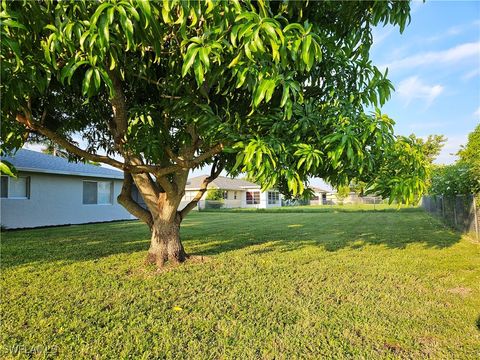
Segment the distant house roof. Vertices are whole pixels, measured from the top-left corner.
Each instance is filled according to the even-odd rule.
[[[208,185],[211,187],[228,190],[243,190],[247,189],[252,188],[260,189],[260,186],[254,183],[244,180],[225,177],[221,176],[217,178]],[[199,189],[207,175],[203,175],[188,179],[186,187],[186,190],[194,190]]]
[[[318,187],[311,186],[308,188],[312,189],[315,193],[329,193],[332,192]]]
[[[104,167],[81,163],[70,162],[66,159],[34,151],[24,149],[20,149],[12,156],[3,157],[2,160],[8,161],[14,165],[16,169],[21,171],[42,173],[68,175],[88,177],[93,177],[119,179],[123,179],[123,173],[119,171],[110,169]]]

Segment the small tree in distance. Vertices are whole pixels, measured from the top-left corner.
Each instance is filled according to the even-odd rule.
[[[393,86],[369,59],[373,26],[380,24],[397,24],[402,32],[409,20],[409,3],[396,1],[369,2],[239,1],[91,1],[60,2],[49,0],[42,2],[2,2],[1,88],[2,92],[2,152],[20,148],[30,133],[51,140],[78,158],[107,164],[124,171],[124,182],[118,201],[130,212],[148,225],[152,234],[147,260],[161,267],[166,261],[183,262],[187,256],[179,237],[180,224],[206,191],[208,184],[224,170],[233,176],[243,172],[264,188],[276,186],[285,194],[300,195],[309,177],[320,176],[335,186],[349,183],[353,179],[365,182],[371,191],[394,200],[412,202],[424,191],[428,164],[417,140],[393,135],[393,121],[378,110],[371,115],[364,112],[366,106],[380,107],[389,97]],[[192,201],[183,208],[179,208],[190,170],[211,164],[211,172]],[[147,206],[143,208],[131,198],[131,189],[135,183]],[[71,140],[74,134],[82,136],[87,145],[82,149]]]
[[[351,189],[349,185],[342,185],[337,188],[336,196],[340,203],[341,204],[343,205],[344,200],[350,195]]]
[[[207,191],[206,200],[223,200],[223,190],[219,189],[210,189]]]

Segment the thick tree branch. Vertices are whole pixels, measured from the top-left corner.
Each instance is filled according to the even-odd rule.
[[[206,177],[202,183],[199,190],[194,198],[179,212],[180,218],[182,221],[190,211],[196,207],[198,202],[202,197],[207,190],[209,184],[219,176],[221,172],[224,168],[224,161],[217,159],[213,163],[211,171],[210,176]]]
[[[131,214],[135,216],[139,219],[144,222],[151,228],[153,224],[153,219],[150,212],[146,210],[137,203],[132,197],[132,192],[131,192],[134,182],[131,174],[127,172],[124,172],[124,179],[121,192],[117,198],[118,202],[126,208]]]
[[[112,124],[115,126],[110,126],[115,143],[119,148],[120,151],[122,151],[124,139],[127,131],[128,124],[127,107],[125,101],[125,97],[120,79],[117,75],[115,71],[107,70],[108,74],[111,80],[114,91],[114,95],[110,100],[112,107],[114,123]]]
[[[161,194],[158,189],[156,185],[153,181],[150,175],[145,173],[141,174],[132,174],[133,179],[148,208],[148,209],[154,218],[157,218],[159,214],[158,201]]]
[[[172,185],[168,179],[164,176],[162,176],[156,178],[157,183],[162,187],[165,192],[170,193],[174,193],[174,190]]]
[[[126,164],[107,156],[94,154],[84,150],[73,144],[64,137],[49,129],[37,121],[33,120],[27,111],[24,112],[28,115],[16,114],[16,121],[24,125],[28,130],[36,132],[48,138],[61,146],[71,153],[78,156],[91,161],[105,163],[123,171],[126,170],[133,174],[152,173],[158,176],[164,176],[174,172],[180,168],[176,165],[165,167],[141,164]]]
[[[43,135],[64,148],[71,153],[91,161],[97,162],[101,162],[112,166],[119,169],[124,170],[125,168],[125,164],[109,157],[90,153],[80,148],[73,144],[63,137],[55,132],[42,125],[38,122],[33,120],[28,116],[17,114],[16,121],[26,126],[30,130],[35,131]]]
[[[223,150],[224,146],[222,143],[220,143],[211,148],[197,157],[190,161],[188,162],[193,165],[190,167],[195,167],[195,166],[200,164],[204,161],[210,158],[215,155],[219,154]]]
[[[190,160],[186,159],[182,156],[176,156],[170,148],[166,148],[167,155],[177,164],[183,169],[188,169],[193,168],[213,156],[219,154],[223,150],[224,146],[222,143],[219,143],[198,156],[191,159]]]

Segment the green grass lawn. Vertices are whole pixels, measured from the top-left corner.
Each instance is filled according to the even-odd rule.
[[[160,273],[142,264],[150,241],[147,229],[138,221],[7,232],[2,234],[1,259],[1,342],[0,357],[42,357],[118,359],[131,358],[265,359],[322,358],[393,358],[480,359],[480,244],[445,228],[437,221],[420,210],[404,209],[397,211],[341,211],[293,213],[231,212],[192,213],[185,221],[182,230],[185,247],[189,253],[208,256],[209,260],[203,263],[189,263]]]

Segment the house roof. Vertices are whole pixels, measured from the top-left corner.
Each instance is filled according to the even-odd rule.
[[[315,193],[329,193],[332,192],[318,187],[311,186],[308,188],[312,189]]]
[[[12,156],[2,157],[2,160],[8,161],[14,165],[17,170],[21,171],[41,173],[79,176],[88,177],[110,178],[115,179],[123,179],[123,173],[119,171],[110,169],[104,167],[81,163],[69,162],[66,158],[57,157],[39,152],[24,149],[20,149]]]
[[[254,183],[245,180],[237,179],[221,176],[219,176],[208,185],[215,188],[230,190],[243,190],[251,188],[260,189],[260,186]],[[186,190],[194,190],[199,189],[207,175],[202,175],[188,179],[186,187]]]

